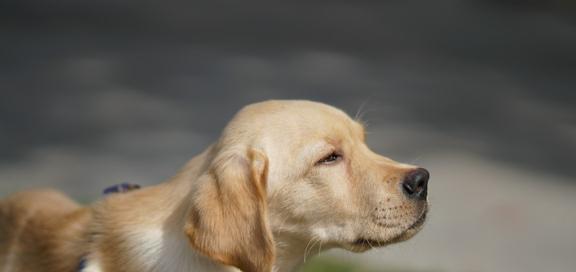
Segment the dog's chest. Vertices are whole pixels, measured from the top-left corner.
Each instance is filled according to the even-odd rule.
[[[116,271],[162,272],[171,271],[177,272],[179,271],[210,272],[239,272],[239,270],[231,267],[222,266],[195,252],[188,244],[187,239],[184,235],[171,234],[163,232],[161,229],[149,229],[145,230],[140,230],[127,233],[123,240],[126,244],[118,247],[124,249],[123,256],[126,260],[122,262],[128,267],[124,268],[120,268]],[[88,259],[86,267],[82,272],[109,272],[102,269],[103,266],[98,258],[93,256],[101,255],[105,256],[106,252],[99,252]]]

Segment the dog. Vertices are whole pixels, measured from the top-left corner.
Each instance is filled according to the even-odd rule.
[[[89,206],[81,206],[59,192],[47,189],[16,193],[0,202],[0,269],[5,272],[38,271],[54,272],[71,271],[94,272],[209,271],[280,272],[295,271],[311,253],[332,248],[342,248],[356,253],[410,239],[423,227],[428,209],[427,198],[428,170],[411,165],[399,163],[371,151],[366,145],[363,125],[340,110],[322,103],[298,100],[272,100],[249,105],[238,112],[225,128],[217,141],[187,163],[180,172],[164,183],[106,197]]]

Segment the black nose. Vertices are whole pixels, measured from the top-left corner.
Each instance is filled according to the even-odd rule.
[[[421,200],[425,200],[427,196],[427,186],[429,178],[429,173],[426,169],[422,168],[418,168],[407,173],[403,182],[402,186],[404,193],[408,198]]]

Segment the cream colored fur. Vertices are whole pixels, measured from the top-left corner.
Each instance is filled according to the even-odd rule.
[[[81,207],[58,192],[47,190],[18,193],[0,202],[0,272],[42,271],[51,272],[76,271],[80,258],[86,257],[88,262],[84,272],[220,271],[279,272],[295,271],[305,259],[322,250],[338,247],[358,252],[408,239],[420,230],[427,208],[426,201],[412,201],[402,194],[400,183],[407,172],[416,167],[398,163],[372,152],[366,145],[363,126],[339,110],[324,104],[306,101],[268,101],[247,106],[239,112],[224,130],[219,140],[193,159],[176,175],[164,183],[123,194],[113,195],[86,207]],[[335,160],[324,160],[331,153],[338,155]]]

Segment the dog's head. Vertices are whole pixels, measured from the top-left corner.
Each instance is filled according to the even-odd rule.
[[[186,229],[193,247],[219,262],[238,267],[245,271],[270,271],[275,253],[274,238],[282,237],[305,243],[314,240],[323,244],[324,248],[339,247],[358,252],[408,239],[418,232],[425,221],[428,172],[421,168],[399,163],[371,151],[365,143],[365,134],[363,126],[339,110],[324,104],[305,101],[269,101],[248,106],[239,112],[226,128],[221,138],[210,152],[206,170],[197,183]]]

